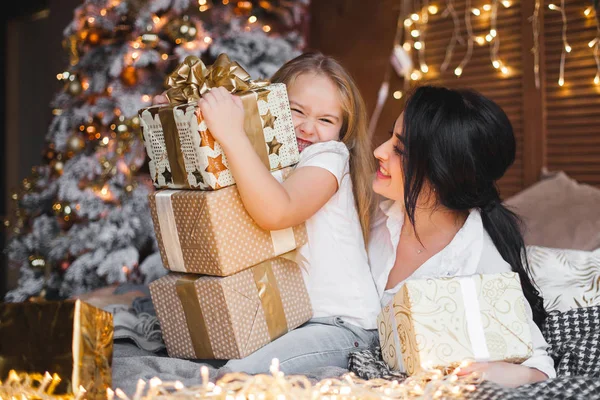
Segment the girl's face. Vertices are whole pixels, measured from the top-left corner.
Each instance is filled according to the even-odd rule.
[[[307,147],[315,143],[340,139],[340,133],[343,123],[343,114],[340,95],[338,89],[329,78],[320,74],[305,73],[296,77],[293,82],[287,88],[297,140],[300,153]]]
[[[404,150],[404,146],[399,136],[402,137],[403,114],[402,113],[395,123],[391,137],[374,151],[374,156],[379,162],[379,167],[377,170],[376,176],[373,182],[373,191],[389,199],[397,201],[403,201],[404,197],[404,181],[402,167],[402,153]]]

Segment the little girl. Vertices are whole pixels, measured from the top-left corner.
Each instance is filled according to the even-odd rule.
[[[295,170],[284,183],[279,183],[261,162],[243,130],[244,112],[240,99],[221,88],[213,89],[200,100],[199,106],[210,131],[223,148],[243,202],[248,212],[260,227],[269,230],[285,229],[305,222],[308,234],[308,244],[299,249],[298,263],[302,269],[314,312],[314,319],[241,360],[230,360],[225,367],[230,370],[251,373],[266,373],[273,358],[279,358],[281,370],[287,374],[306,373],[317,367],[328,366],[347,367],[348,352],[370,346],[377,341],[376,318],[380,310],[377,291],[370,271],[365,244],[369,231],[372,193],[369,180],[374,172],[364,103],[353,80],[340,64],[331,58],[318,53],[308,53],[289,61],[272,78],[272,83],[286,83],[300,155],[300,160]]]

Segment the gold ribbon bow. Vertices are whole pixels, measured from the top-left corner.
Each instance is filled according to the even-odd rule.
[[[236,62],[231,61],[225,53],[219,55],[214,63],[207,67],[197,56],[188,56],[180,66],[167,77],[166,84],[169,88],[166,93],[167,98],[171,104],[180,104],[199,100],[202,96],[212,88],[217,87],[223,87],[231,93],[242,92],[254,88],[265,86],[269,82],[257,81],[252,81],[249,74]]]
[[[175,107],[197,101],[212,88],[223,87],[230,92],[240,96],[245,111],[244,128],[249,139],[263,164],[270,170],[270,162],[264,135],[262,121],[257,104],[258,94],[252,90],[261,88],[268,85],[269,81],[253,81],[248,73],[236,62],[232,62],[226,54],[220,54],[212,66],[206,66],[197,56],[189,56],[166,78],[166,84],[170,87],[165,93],[170,104],[165,107],[161,107],[158,112],[164,134],[165,143],[173,184],[178,188],[189,187],[188,177],[182,152],[178,131],[173,112]]]

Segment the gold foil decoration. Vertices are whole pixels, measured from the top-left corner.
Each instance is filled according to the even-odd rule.
[[[50,371],[58,374],[63,380],[55,388],[55,394],[75,394],[81,385],[87,390],[86,399],[103,398],[112,381],[111,376],[113,327],[112,314],[96,308],[78,300],[70,300],[59,302],[48,302],[0,303],[0,379],[5,380],[11,369],[32,374]]]

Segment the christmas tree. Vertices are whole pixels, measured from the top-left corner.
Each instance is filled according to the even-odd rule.
[[[127,281],[148,282],[165,273],[158,253],[147,201],[147,194],[153,190],[148,173],[137,113],[139,109],[151,105],[153,96],[163,91],[165,76],[188,55],[198,56],[209,65],[219,53],[226,53],[245,68],[254,79],[268,78],[285,62],[299,54],[304,42],[308,0],[216,1],[202,0],[86,0],[75,10],[73,22],[64,30],[64,44],[70,59],[70,66],[56,77],[65,84],[51,103],[54,116],[48,131],[43,165],[33,167],[31,176],[23,181],[22,189],[12,195],[17,210],[14,218],[5,222],[11,233],[7,251],[10,266],[20,270],[18,286],[7,294],[5,301],[22,301],[32,296],[64,298],[110,284]]]

